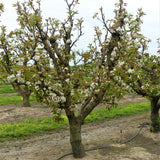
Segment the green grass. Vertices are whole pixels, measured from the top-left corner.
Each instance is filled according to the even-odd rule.
[[[16,92],[11,85],[0,85],[0,94],[12,93],[16,93]]]
[[[45,117],[41,119],[35,120],[30,119],[23,122],[10,124],[0,124],[0,141],[2,141],[15,138],[19,138],[23,137],[28,136],[45,133],[46,131],[50,131],[56,129],[62,128],[66,126],[68,123],[67,119],[64,115],[64,121],[58,122],[53,121],[53,118],[49,118]],[[145,113],[150,111],[150,103],[148,102],[144,102],[146,103],[135,103],[111,109],[110,111],[104,108],[95,110],[86,118],[85,123],[95,122],[101,120],[106,119],[117,118],[123,116],[127,116],[132,115]]]
[[[96,110],[94,110],[90,113],[92,114],[89,114],[85,120],[85,122],[90,123],[90,122],[94,122],[100,120],[114,118],[118,118],[122,116],[127,116],[132,115],[145,113],[150,111],[150,104],[149,102],[145,102],[143,103],[134,103],[128,104],[124,106],[122,106],[115,108],[111,108],[110,110],[103,108]]]
[[[16,104],[21,104],[22,102],[22,97],[20,96],[12,96],[8,97],[0,97],[0,105]],[[33,96],[30,97],[30,102],[36,102],[36,98]]]
[[[45,118],[35,120],[31,119],[25,120],[24,122],[9,124],[0,124],[0,141],[9,140],[15,138],[21,138],[27,136],[35,135],[37,134],[41,134],[47,131],[54,130],[54,129],[63,128],[66,124],[67,126],[67,121],[62,121],[58,123],[53,121],[53,118],[43,117]]]

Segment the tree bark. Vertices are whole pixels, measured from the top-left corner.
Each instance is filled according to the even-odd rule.
[[[151,103],[151,130],[152,132],[156,132],[160,131],[160,121],[159,112],[160,104],[158,104],[159,98],[152,98]]]
[[[83,158],[85,155],[84,147],[83,147],[81,135],[81,123],[78,122],[77,124],[74,120],[74,122],[70,122],[70,143],[72,147],[73,155],[75,158]]]
[[[26,93],[22,94],[23,99],[23,103],[22,106],[25,107],[30,107],[31,105],[29,100],[30,96],[30,94],[24,94]]]
[[[23,100],[23,102],[22,106],[25,107],[30,107],[31,105],[29,101],[30,95],[31,95],[31,91],[29,90],[27,86],[24,86],[24,88],[21,88],[21,85],[19,85],[16,83],[12,83],[13,88],[17,91],[20,96],[22,96]]]

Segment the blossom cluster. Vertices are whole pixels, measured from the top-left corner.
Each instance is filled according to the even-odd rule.
[[[21,72],[21,70],[19,70],[19,72],[18,70],[16,74],[12,74],[7,77],[8,82],[12,83],[13,82],[17,80],[18,83],[25,83],[25,81]]]
[[[49,92],[49,101],[50,99],[54,102],[52,103],[65,103],[66,101],[66,97],[62,96],[58,96],[57,94],[51,92],[50,94]]]

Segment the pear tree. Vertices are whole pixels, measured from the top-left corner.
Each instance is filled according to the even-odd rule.
[[[27,35],[23,34],[21,29],[17,29],[8,33],[7,34],[6,27],[2,25],[1,27],[0,25],[1,30],[0,35],[0,66],[2,74],[1,77],[3,78],[2,80],[7,82],[11,84],[13,88],[17,91],[20,96],[22,96],[23,102],[23,107],[29,107],[30,105],[29,98],[32,92],[30,88],[29,87],[30,84],[29,79],[31,72],[28,73],[29,70],[33,70],[32,66],[31,68],[32,61],[35,59],[33,58],[35,53],[36,45],[31,39],[26,39]]]
[[[160,131],[160,119],[159,114],[160,104],[159,99],[160,101],[160,56],[155,54],[150,54],[145,50],[147,46],[148,40],[144,39],[141,37],[138,42],[132,42],[130,41],[131,43],[135,43],[133,49],[131,46],[127,48],[126,52],[130,53],[126,56],[126,60],[123,59],[123,61],[117,65],[117,72],[114,74],[119,74],[124,83],[127,85],[131,92],[141,95],[146,98],[150,101],[151,109],[151,131],[156,132]]]
[[[141,19],[144,14],[141,9],[135,18],[127,12],[125,3],[121,0],[116,4],[114,12],[116,16],[110,20],[105,20],[105,15],[102,8],[100,8],[100,14],[97,13],[93,16],[102,22],[102,29],[96,25],[95,30],[95,38],[93,42],[89,44],[88,50],[82,51],[77,50],[76,45],[83,34],[83,18],[78,18],[78,12],[76,8],[79,3],[79,0],[65,0],[67,7],[67,17],[62,21],[55,18],[50,18],[43,20],[40,1],[29,0],[22,3],[18,2],[14,5],[16,8],[18,16],[17,20],[19,23],[22,33],[27,41],[32,36],[33,43],[26,46],[36,50],[33,54],[27,51],[27,57],[33,60],[32,67],[25,67],[27,73],[29,73],[30,82],[29,87],[36,94],[37,98],[40,102],[45,103],[52,107],[55,119],[60,120],[62,112],[64,110],[69,122],[70,136],[70,141],[72,148],[74,158],[81,158],[85,156],[85,150],[82,143],[81,129],[85,119],[98,104],[104,102],[112,106],[115,106],[116,100],[123,95],[122,89],[125,82],[118,83],[114,80],[120,78],[114,74],[118,63],[123,59],[126,54],[125,49],[126,37],[130,37],[132,40],[132,33],[138,31],[142,21]],[[36,44],[35,48],[32,47]]]

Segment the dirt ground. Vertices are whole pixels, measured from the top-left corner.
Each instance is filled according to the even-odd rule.
[[[121,142],[135,135],[139,128],[138,127],[140,123],[150,121],[150,116],[148,112],[147,114],[123,117],[116,119],[107,120],[103,120],[99,122],[87,124],[83,125],[82,130],[82,134],[83,142],[85,149],[95,148],[101,146],[107,146],[107,148],[86,152],[86,156],[81,160],[160,160],[160,133],[153,133],[155,134],[149,132],[149,126],[145,126],[137,137],[132,141],[126,144],[120,145],[120,141]],[[12,141],[2,142],[0,144],[0,160],[56,160],[63,155],[71,152],[71,148],[69,142],[69,134],[68,127],[64,129],[56,130],[50,132],[43,135],[34,136],[30,138],[20,139]],[[17,121],[21,121],[27,118],[39,118],[45,116],[52,116],[50,108],[40,106],[34,103],[33,106],[29,108],[24,108],[18,105],[0,106],[0,123],[5,123]],[[139,96],[131,95],[127,95],[124,99],[119,102],[120,105],[132,102],[142,102],[146,100]],[[62,160],[73,160],[72,154],[68,156],[63,158]]]

